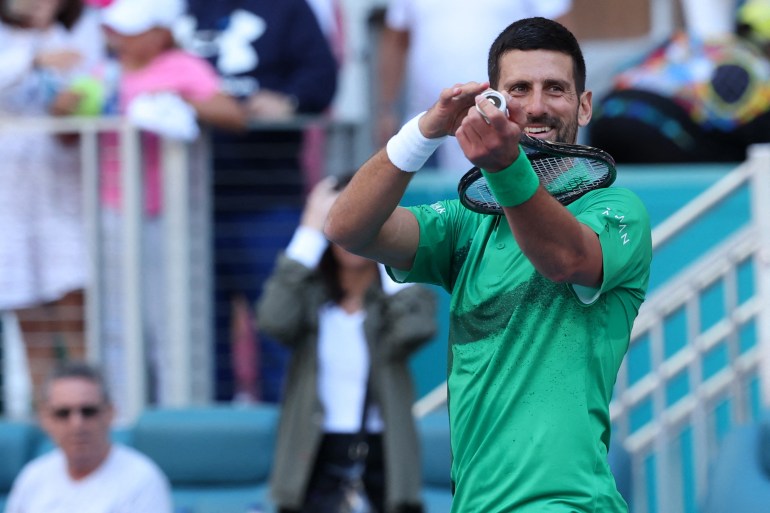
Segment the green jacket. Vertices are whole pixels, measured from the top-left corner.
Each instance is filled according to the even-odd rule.
[[[287,508],[300,508],[322,436],[323,412],[317,389],[318,342],[318,311],[328,300],[319,273],[281,254],[257,306],[257,320],[260,328],[293,351],[286,379],[277,444],[271,479],[271,493],[277,504]],[[414,399],[413,385],[408,363],[411,354],[436,334],[436,298],[432,292],[416,284],[388,297],[378,286],[370,288],[365,297],[366,316],[364,329],[370,352],[372,400],[378,404],[385,424],[383,436],[386,480],[386,503],[389,511],[401,504],[419,504],[421,500],[421,462],[415,423],[411,410]]]

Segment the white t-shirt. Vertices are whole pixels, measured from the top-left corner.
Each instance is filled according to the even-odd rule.
[[[154,462],[134,449],[114,444],[105,462],[89,476],[80,480],[72,480],[66,470],[66,461],[63,452],[57,449],[39,457],[27,464],[14,482],[4,513],[172,513],[172,503],[170,487],[167,479]]]
[[[324,407],[324,431],[332,433],[357,433],[360,428],[370,362],[370,356],[364,330],[366,312],[362,310],[349,314],[337,305],[331,303],[324,306],[319,313],[319,354],[318,387],[320,399]],[[382,432],[384,424],[377,405],[372,404],[367,413],[367,430],[372,433]]]
[[[395,30],[410,31],[410,45],[406,72],[407,120],[428,108],[438,99],[440,91],[457,83],[488,80],[487,61],[489,49],[495,38],[510,24],[519,19],[537,16],[556,18],[568,12],[572,5],[570,0],[390,0],[386,15],[386,25]],[[450,137],[443,144],[438,153],[440,167],[459,177],[472,166],[465,157],[455,139]]]

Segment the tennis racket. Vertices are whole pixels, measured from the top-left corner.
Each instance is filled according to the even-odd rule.
[[[615,181],[616,171],[614,159],[604,151],[590,146],[546,141],[521,134],[520,143],[531,163],[542,184],[551,195],[564,205],[571,203],[586,193],[595,189],[607,187]],[[491,192],[485,179],[478,167],[473,167],[459,180],[458,191],[461,203],[467,208],[477,213],[502,215],[503,211]],[[501,110],[505,112],[505,104],[499,101],[504,97],[495,91],[482,92]]]

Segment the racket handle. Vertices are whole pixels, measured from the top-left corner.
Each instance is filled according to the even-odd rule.
[[[488,89],[480,94],[491,102],[496,108],[502,112],[507,116],[508,114],[505,98],[501,93],[492,89]],[[477,104],[476,107],[477,110],[482,116],[489,125],[490,121]]]

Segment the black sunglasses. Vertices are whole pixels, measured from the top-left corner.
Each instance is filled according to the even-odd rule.
[[[51,410],[52,416],[58,420],[67,420],[73,412],[78,412],[83,419],[90,419],[95,417],[101,413],[102,407],[98,405],[86,405],[72,408],[70,407],[55,408]]]

